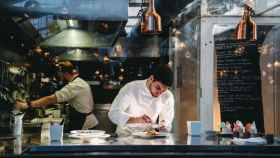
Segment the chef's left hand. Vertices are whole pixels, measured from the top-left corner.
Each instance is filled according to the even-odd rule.
[[[158,130],[161,132],[167,132],[167,128],[164,126],[160,126]]]
[[[163,120],[161,120],[159,124],[159,131],[163,132],[167,132],[168,131],[166,125],[165,126],[165,121]]]

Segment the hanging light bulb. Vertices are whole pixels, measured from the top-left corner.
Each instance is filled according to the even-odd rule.
[[[253,13],[253,9],[247,5],[245,5],[244,8],[244,12],[242,18],[239,23],[237,27],[237,39],[240,40],[250,40],[254,41],[257,40],[257,27],[256,23],[252,20],[251,16]]]
[[[154,0],[149,0],[149,4],[148,9],[145,13],[142,18],[141,25],[141,32],[144,34],[159,34],[162,30],[161,22],[161,18],[159,14],[156,12],[155,7]]]

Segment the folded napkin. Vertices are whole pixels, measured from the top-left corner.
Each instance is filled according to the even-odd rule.
[[[201,125],[200,121],[187,121],[187,134],[190,135],[195,135],[199,136],[200,134]]]
[[[259,137],[255,137],[253,138],[249,138],[245,139],[241,138],[233,138],[232,140],[233,144],[240,145],[258,145],[267,144],[267,143],[266,139]]]

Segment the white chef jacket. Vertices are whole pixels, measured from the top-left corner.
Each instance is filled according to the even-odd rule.
[[[55,94],[58,103],[65,102],[67,101],[74,109],[81,113],[89,113],[93,111],[93,106],[94,102],[93,101],[91,89],[88,83],[82,79],[78,77],[66,85],[60,90],[55,92]],[[97,125],[98,121],[94,114],[91,114],[87,116],[82,129],[88,129],[93,127]]]
[[[158,97],[153,97],[150,92],[146,85],[147,80],[139,80],[137,81],[133,81],[127,84],[121,89],[116,97],[113,102],[110,110],[108,114],[109,117],[112,122],[118,125],[117,129],[117,133],[123,128],[124,128],[130,116],[131,117],[138,117],[144,115],[144,114],[148,116],[152,119],[152,123],[155,123],[159,115],[159,121],[164,120],[165,124],[164,124],[170,132],[172,126],[172,122],[174,117],[174,97],[171,91],[167,90],[162,94]]]

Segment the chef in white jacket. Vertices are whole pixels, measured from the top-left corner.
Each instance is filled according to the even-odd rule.
[[[94,105],[91,88],[88,83],[79,77],[79,73],[75,69],[74,65],[68,61],[64,61],[59,63],[63,77],[68,83],[61,89],[55,92],[54,94],[37,99],[32,101],[26,102],[22,102],[16,101],[16,108],[18,109],[35,108],[42,107],[55,104],[56,103],[67,102],[70,104],[69,125],[69,130],[73,130],[88,129],[95,127],[98,123],[97,119],[93,113],[93,103]]]
[[[174,117],[174,96],[168,88],[172,85],[173,79],[172,72],[168,65],[160,65],[153,72],[148,79],[144,80],[140,80],[134,81],[128,83],[121,89],[116,97],[113,102],[110,110],[108,114],[109,117],[112,122],[117,125],[116,133],[120,135],[127,134],[127,124],[132,123],[159,123],[162,130],[170,131],[172,126],[172,122]]]

